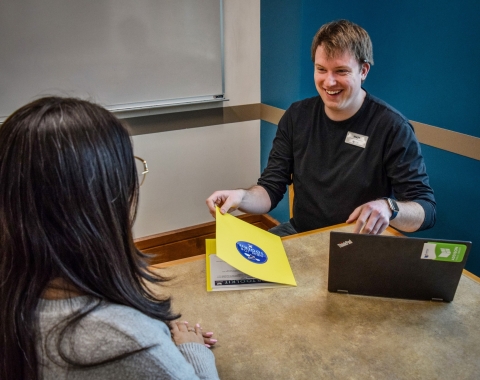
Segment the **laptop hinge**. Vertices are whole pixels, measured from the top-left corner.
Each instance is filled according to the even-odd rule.
[[[341,293],[348,294],[348,290],[337,290],[338,293]]]
[[[430,300],[437,302],[443,302],[443,299],[441,298],[433,298]]]

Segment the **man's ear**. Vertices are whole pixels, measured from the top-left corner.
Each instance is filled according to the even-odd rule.
[[[361,75],[362,83],[366,78],[367,76],[371,66],[370,63],[366,62],[363,62],[361,65]]]

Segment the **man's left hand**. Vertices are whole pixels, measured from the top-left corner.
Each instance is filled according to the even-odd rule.
[[[372,234],[372,235],[381,234],[389,225],[389,223],[392,212],[387,204],[386,200],[381,199],[366,203],[356,208],[350,215],[346,223],[351,223],[356,222],[353,233]]]

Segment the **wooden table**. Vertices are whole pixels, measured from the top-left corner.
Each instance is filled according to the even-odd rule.
[[[480,284],[463,274],[453,302],[445,303],[378,298],[329,293],[327,287],[329,232],[333,229],[324,229],[285,238],[284,244],[298,287],[206,293],[204,256],[184,260],[159,271],[164,275],[175,277],[166,287],[158,291],[162,294],[172,294],[174,309],[182,313],[184,319],[192,323],[200,322],[206,331],[214,331],[219,341],[214,349],[220,379],[476,379],[480,379]],[[335,230],[350,232],[352,226],[335,227]],[[394,230],[388,229],[385,234],[395,234]]]

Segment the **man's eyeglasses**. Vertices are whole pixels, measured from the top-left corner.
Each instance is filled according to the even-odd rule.
[[[149,172],[147,164],[147,161],[137,156],[133,156],[136,160],[136,168],[138,177],[139,185],[140,187],[144,183],[147,173]]]

